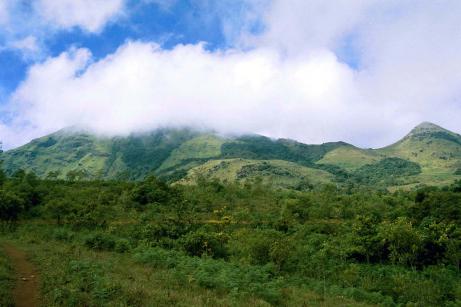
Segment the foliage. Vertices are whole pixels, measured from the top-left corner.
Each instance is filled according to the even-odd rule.
[[[360,183],[370,184],[371,185],[379,183],[381,181],[388,181],[387,184],[392,185],[391,181],[397,178],[402,177],[416,175],[421,173],[421,168],[419,164],[402,159],[398,158],[386,158],[374,164],[365,165],[359,168],[352,173],[355,180]]]
[[[4,253],[2,249],[0,249],[0,286],[1,284],[0,291],[0,306],[10,307],[14,306],[12,295],[12,291],[14,284],[13,270],[6,255]]]
[[[19,172],[6,179],[0,191],[2,220],[21,220],[9,239],[28,243],[44,276],[43,288],[48,305],[87,305],[91,306],[122,305],[140,305],[155,301],[158,305],[175,304],[181,299],[195,305],[206,305],[206,297],[213,297],[212,305],[300,305],[313,303],[300,298],[313,293],[324,301],[338,300],[344,305],[364,304],[389,305],[451,306],[461,303],[460,272],[461,247],[460,212],[461,194],[458,183],[444,188],[428,187],[413,191],[397,191],[393,193],[364,186],[352,188],[335,185],[316,185],[304,190],[274,189],[269,185],[257,180],[241,183],[199,180],[196,185],[169,185],[155,177],[136,182],[91,180],[83,181],[42,180],[26,172]],[[408,167],[400,161],[384,161],[383,165]],[[155,278],[159,278],[157,291],[151,287]],[[201,300],[193,302],[186,298],[199,295]],[[65,260],[58,252],[69,256]]]
[[[88,236],[85,240],[84,245],[92,249],[99,250],[109,250],[109,251],[114,249],[116,245],[116,242],[114,238],[109,235],[104,234],[100,233],[95,233],[97,234],[92,234]]]
[[[10,192],[11,191],[0,190],[0,220],[5,221],[13,221],[17,219],[19,214],[23,210],[24,206],[23,200],[14,193]]]

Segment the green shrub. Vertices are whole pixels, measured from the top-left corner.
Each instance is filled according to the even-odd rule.
[[[207,232],[204,230],[199,230],[195,232],[190,232],[181,239],[182,246],[188,255],[193,256],[200,256],[205,255],[210,256],[214,258],[226,258],[228,253],[225,245],[228,240],[228,236],[223,233]]]
[[[10,307],[14,306],[12,297],[11,295],[14,284],[13,270],[10,264],[9,260],[3,252],[0,248],[0,306]]]
[[[57,228],[59,229],[55,229],[52,234],[53,239],[60,241],[66,242],[70,242],[74,239],[75,235],[74,232],[64,228]]]
[[[125,239],[117,239],[115,243],[115,251],[120,253],[124,253],[130,250],[131,249],[131,245],[129,240]]]
[[[108,235],[100,233],[96,233],[98,234],[92,234],[87,237],[86,238],[84,242],[85,246],[92,249],[99,250],[114,250],[115,246],[116,246],[116,242],[114,238]]]
[[[107,306],[110,301],[119,291],[119,287],[115,285],[104,275],[105,269],[100,265],[83,260],[71,260],[66,265],[64,269],[66,273],[59,278],[63,279],[58,283],[54,283],[62,286],[54,287],[51,291],[53,303],[59,306]]]
[[[283,279],[274,278],[276,269],[272,265],[260,266],[243,266],[226,262],[222,260],[207,258],[190,257],[180,252],[156,248],[138,248],[135,257],[139,262],[148,264],[156,268],[174,268],[177,278],[184,283],[196,282],[200,286],[209,289],[213,289],[227,292],[236,297],[253,296],[259,297],[275,305],[280,305],[283,301],[282,289],[284,285]]]
[[[155,247],[153,248],[139,247],[135,250],[135,254],[134,256],[136,260],[142,263],[148,264],[156,268],[173,268],[177,266],[179,262],[184,256],[183,254],[173,250],[166,250],[161,248]]]

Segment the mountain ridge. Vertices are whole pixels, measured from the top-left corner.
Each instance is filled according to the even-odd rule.
[[[461,173],[461,136],[432,123],[424,122],[414,128],[400,140],[386,147],[375,149],[363,149],[342,141],[319,144],[306,144],[289,139],[273,139],[255,134],[236,136],[223,136],[209,130],[196,130],[187,128],[169,129],[165,128],[121,137],[103,137],[72,128],[65,128],[46,136],[32,140],[30,143],[3,153],[4,166],[9,174],[21,169],[32,171],[41,177],[64,178],[71,173],[82,179],[140,179],[151,173],[171,181],[193,182],[199,172],[205,177],[227,180],[231,177],[243,181],[261,177],[273,182],[289,183],[296,186],[308,181],[313,182],[335,182],[352,179],[358,182],[371,178],[366,172],[381,172],[393,180],[374,176],[372,181],[389,186],[393,185],[440,184],[459,178],[457,172]],[[406,167],[415,170],[421,168],[420,173],[402,171]],[[224,171],[219,166],[236,176],[226,176]],[[392,172],[382,171],[386,168],[397,168]],[[295,170],[294,165],[299,165],[301,172]],[[326,180],[319,180],[318,175]],[[388,160],[392,158],[401,160]]]

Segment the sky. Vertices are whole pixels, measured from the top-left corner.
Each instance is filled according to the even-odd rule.
[[[342,140],[364,148],[385,146],[399,139],[420,122],[430,121],[457,132],[461,129],[461,0],[447,0],[200,0],[0,0],[0,139],[4,149],[14,148],[36,138],[70,126],[83,128],[104,136],[125,135],[166,127],[189,127],[214,130],[226,134],[258,133],[276,138],[291,138],[308,144]]]

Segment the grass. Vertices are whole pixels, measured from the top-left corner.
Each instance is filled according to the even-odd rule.
[[[5,165],[8,169],[14,169],[21,168],[35,173],[39,176],[44,177],[51,171],[60,171],[60,178],[65,178],[67,172],[76,169],[85,169],[91,177],[95,177],[104,170],[105,163],[109,154],[109,139],[97,137],[81,133],[70,138],[66,132],[59,132],[49,136],[43,137],[35,140],[30,143],[16,149],[10,151],[4,155]]]
[[[14,284],[13,270],[10,265],[9,260],[6,256],[2,248],[0,246],[0,306],[13,306],[12,291]]]
[[[25,250],[32,255],[33,260],[41,271],[43,302],[44,306],[228,306],[232,305],[232,300],[210,290],[200,288],[192,284],[188,285],[178,283],[174,272],[163,269],[156,269],[135,263],[130,255],[93,251],[78,245],[55,242],[48,244],[43,241],[29,240],[17,243]],[[256,301],[249,299],[247,303],[241,302],[243,306],[264,306]]]
[[[83,247],[81,234],[74,233],[72,239],[62,242],[55,239],[56,228],[49,225],[24,225],[13,235],[8,235],[8,240],[27,252],[40,271],[43,306],[269,306],[273,305],[294,306],[370,306],[341,296],[317,292],[307,288],[292,286],[288,281],[284,282],[271,281],[267,285],[257,283],[261,278],[251,269],[247,278],[249,283],[239,289],[226,287],[226,281],[237,286],[241,277],[241,267],[226,262],[204,258],[190,257],[176,253],[171,256],[178,265],[170,266],[171,260],[167,257],[156,257],[172,253],[166,250],[158,255],[161,249],[141,248],[123,253],[96,251]],[[7,298],[8,288],[2,287],[0,291],[4,291]]]
[[[323,184],[331,182],[334,176],[325,171],[301,166],[295,163],[279,160],[264,160],[232,159],[224,159],[222,160],[212,160],[190,170],[185,178],[180,183],[195,183],[200,176],[210,179],[218,179],[222,181],[234,182],[235,181],[245,182],[247,180],[253,180],[259,176],[265,184],[270,184],[276,187],[295,187],[305,182],[312,184]]]
[[[321,160],[317,161],[317,164],[329,164],[338,166],[343,168],[347,170],[354,170],[359,168],[367,164],[372,164],[377,162],[383,158],[374,152],[350,146],[344,146],[333,150],[327,153]]]
[[[178,148],[172,151],[171,155],[162,164],[157,171],[160,171],[169,168],[173,167],[180,164],[185,160],[192,159],[200,159],[217,157],[221,155],[221,146],[226,140],[213,135],[202,135],[185,142]]]
[[[418,184],[435,185],[445,185],[457,179],[461,179],[461,176],[453,174],[459,165],[461,158],[461,145],[443,139],[430,139],[423,141],[412,138],[405,138],[392,146],[376,150],[376,152],[385,155],[399,157],[420,164],[422,169],[422,173],[418,175],[407,178],[410,184],[415,180]]]

